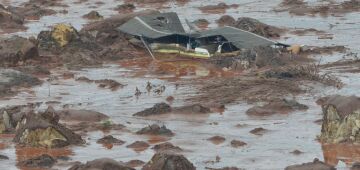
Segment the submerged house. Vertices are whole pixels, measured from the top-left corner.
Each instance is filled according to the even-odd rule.
[[[173,12],[169,13],[161,13],[144,16],[135,17],[122,25],[117,29],[120,31],[134,36],[143,42],[145,46],[149,51],[152,56],[157,55],[167,55],[182,56],[198,58],[209,58],[213,56],[221,55],[225,56],[230,55],[234,55],[238,53],[243,49],[248,49],[261,46],[287,46],[282,44],[250,32],[233,27],[228,26],[202,31],[195,31],[191,30],[191,26],[189,25],[191,32],[186,32],[177,14]]]

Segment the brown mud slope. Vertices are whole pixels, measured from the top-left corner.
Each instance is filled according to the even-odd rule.
[[[136,170],[134,169],[112,159],[107,158],[103,158],[101,159],[96,159],[92,161],[90,161],[84,164],[77,164],[68,169],[70,170],[87,170],[94,169],[113,170]]]
[[[329,143],[353,142],[358,143],[360,140],[359,129],[360,131],[360,124],[358,121],[360,118],[360,98],[353,96],[348,97],[344,96],[334,95],[336,96],[330,96],[325,98],[321,100],[323,111],[323,121],[320,140],[324,142]]]
[[[161,152],[154,155],[150,161],[141,169],[144,170],[194,170],[196,169],[193,164],[182,155],[181,155],[170,153]]]
[[[21,16],[15,13],[11,12],[11,11],[0,4],[0,33],[17,32],[15,31],[24,30],[27,28],[24,25],[23,27],[24,22],[24,18]]]
[[[314,159],[314,161],[309,163],[305,163],[300,165],[294,165],[286,167],[285,170],[335,170],[337,169],[332,166],[328,165],[323,162],[319,161],[318,159]]]
[[[238,4],[226,5],[228,4],[221,2],[223,3],[220,3],[216,5],[211,5],[199,7],[200,10],[204,13],[212,13],[214,14],[225,13],[227,9],[234,8],[238,8],[239,6]]]
[[[273,11],[280,12],[287,11],[291,14],[296,15],[309,15],[314,16],[318,14],[322,16],[334,15],[339,14],[345,14],[347,13],[360,11],[360,1],[356,0],[352,0],[344,1],[340,3],[334,1],[330,1],[326,4],[315,6],[311,6],[307,4],[309,3],[302,1],[304,0],[283,0],[283,2]]]

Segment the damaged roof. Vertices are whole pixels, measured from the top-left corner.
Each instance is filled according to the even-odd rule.
[[[276,42],[271,40],[253,33],[236,28],[234,27],[226,26],[224,27],[218,28],[204,31],[199,33],[200,34],[198,38],[203,38],[216,36],[220,36],[224,37],[227,41],[227,42],[231,43],[235,46],[240,49],[243,48],[247,49],[256,47],[261,46],[269,46],[274,45],[279,43]]]
[[[137,36],[143,36],[145,37],[154,39],[176,34],[186,34],[186,33],[183,27],[177,14],[173,12],[168,12],[170,13],[161,13],[144,16],[141,16],[135,17],[119,27],[118,30],[119,30],[125,33]]]
[[[192,38],[198,39],[217,36],[221,36],[227,41],[224,43],[230,43],[240,49],[245,48],[252,48],[260,46],[268,46],[281,44],[275,41],[269,39],[250,32],[239,29],[234,27],[228,26],[197,32],[193,34],[186,33],[182,24],[177,14],[173,12],[168,13],[161,13],[153,14],[145,16],[141,16],[135,17],[119,27],[118,26],[118,30],[125,33],[136,36],[142,36],[147,38],[154,39],[174,35],[178,35],[189,36]]]

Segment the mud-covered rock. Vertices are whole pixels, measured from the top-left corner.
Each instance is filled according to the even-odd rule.
[[[237,148],[247,145],[248,144],[244,142],[239,140],[232,140],[230,143],[232,147]]]
[[[208,20],[204,19],[199,19],[192,22],[199,28],[203,28],[201,29],[206,28],[207,28],[210,23]]]
[[[179,152],[183,151],[180,147],[176,146],[175,147],[172,143],[167,142],[159,144],[158,144],[151,148],[155,150],[155,152]]]
[[[347,96],[333,95],[335,96],[330,96],[325,99],[322,105],[323,115],[323,120],[321,134],[320,139],[324,142],[331,143],[350,142],[354,142],[356,143],[360,141],[360,134],[359,136],[360,124],[359,120],[360,118],[360,98],[356,96]]]
[[[146,116],[157,115],[161,114],[170,113],[172,109],[171,110],[171,106],[165,103],[158,103],[156,104],[151,108],[146,109],[142,111],[135,113],[134,116]]]
[[[226,3],[222,2],[216,5],[210,5],[199,7],[200,10],[205,13],[225,13],[227,9],[232,8],[236,8],[240,5],[236,4],[228,5]]]
[[[70,25],[64,24],[56,24],[52,29],[51,34],[51,38],[58,46],[63,47],[68,44],[72,41],[79,39],[79,34],[78,34],[76,29]],[[41,44],[41,41],[40,42]]]
[[[137,141],[133,142],[133,143],[126,146],[128,148],[140,149],[147,148],[150,146],[149,144],[143,141]]]
[[[136,8],[134,4],[130,3],[127,3],[119,5],[114,9],[120,13],[125,13],[132,12]]]
[[[40,116],[44,119],[50,122],[51,123],[55,123],[55,124],[59,122],[60,118],[60,117],[53,107],[49,106],[46,110],[45,112],[40,113]]]
[[[284,66],[290,58],[291,57],[279,49],[274,48],[270,47],[256,47],[252,49],[246,49],[241,51],[237,54],[235,54],[232,56],[215,56],[211,58],[210,62],[222,68],[228,68],[234,70],[246,70],[251,68],[274,67]]]
[[[240,29],[254,33],[265,37],[271,38],[275,38],[280,37],[280,35],[285,31],[282,29],[278,28],[274,26],[271,26],[261,22],[260,21],[253,18],[245,17],[241,17],[236,20],[236,21],[232,26],[233,26]]]
[[[39,48],[41,56],[59,56],[56,61],[69,67],[77,68],[78,67],[97,65],[102,63],[106,60],[114,60],[137,57],[140,53],[145,52],[144,50],[139,48],[130,41],[133,37],[117,30],[118,27],[122,24],[136,16],[149,14],[157,11],[143,11],[139,12],[135,12],[130,14],[125,14],[117,15],[112,17],[87,24],[79,32],[71,26],[64,24],[59,24],[53,27],[53,29],[49,31],[42,31],[38,36]]]
[[[231,167],[217,168],[212,168],[206,167],[207,170],[242,170],[242,169],[235,167]]]
[[[26,4],[22,7],[17,7],[9,6],[8,9],[10,11],[17,14],[18,15],[23,17],[28,20],[39,20],[41,17],[56,14],[56,11],[51,9],[43,8],[37,5],[33,4]]]
[[[39,115],[31,114],[31,113],[24,116],[17,126],[15,136],[13,140],[15,142],[22,145],[36,147],[41,147],[54,148],[63,147],[69,145],[76,145],[83,144],[84,142],[80,135],[76,134],[64,126],[60,124],[55,122],[51,122],[43,117]]]
[[[212,137],[211,137],[207,139],[208,141],[212,142],[212,143],[217,145],[223,143],[226,139],[224,137],[220,136],[214,136]]]
[[[0,29],[7,32],[13,32],[18,30],[22,30],[26,29],[26,27],[22,25],[24,24],[24,18],[21,16],[11,11],[0,4]]]
[[[222,16],[216,21],[219,26],[223,26],[227,25],[231,26],[235,24],[236,21],[232,16],[228,15],[224,15]]]
[[[194,170],[196,169],[193,164],[182,155],[180,155],[172,153],[160,152],[161,153],[156,153],[152,158],[142,169],[143,170]]]
[[[173,112],[176,113],[183,113],[187,114],[185,113],[196,114],[202,114],[209,113],[211,112],[210,108],[206,107],[202,106],[204,105],[198,104],[192,104],[194,105],[184,106],[173,108]]]
[[[13,94],[14,92],[12,88],[21,87],[29,87],[41,84],[41,81],[37,78],[27,74],[11,69],[0,69],[0,96],[5,96]]]
[[[104,137],[98,140],[97,139],[97,143],[104,144],[112,144],[121,145],[125,143],[125,142],[119,139],[115,138],[111,135],[108,135]]]
[[[280,99],[275,99],[266,104],[262,106],[255,106],[251,108],[246,111],[246,114],[254,116],[265,116],[274,114],[279,113],[286,114],[293,111],[298,110],[306,110],[309,108],[305,105],[301,104],[294,100]]]
[[[135,167],[139,167],[144,165],[146,163],[140,160],[131,160],[125,163],[126,165],[126,166],[134,168]]]
[[[360,170],[360,163],[359,162],[355,162],[355,164],[354,162],[350,169],[351,170]]]
[[[27,160],[19,162],[18,165],[18,166],[22,167],[43,168],[50,168],[56,163],[56,159],[46,154],[44,154],[38,157],[32,158],[31,158]]]
[[[102,14],[101,16],[97,11],[92,11],[88,13],[84,15],[83,14],[83,18],[89,19],[92,20],[98,20],[103,18]]]
[[[36,58],[39,56],[38,49],[35,43],[26,38],[24,38],[17,36],[13,36],[13,37],[6,39],[0,39],[0,66],[4,67],[9,66],[16,66],[26,61],[27,60]]]
[[[147,135],[158,135],[173,136],[174,134],[171,130],[167,129],[165,125],[164,125],[160,127],[160,126],[156,124],[152,124],[152,125],[145,127],[135,133],[142,135],[146,134]]]
[[[103,79],[99,80],[95,80],[94,82],[99,85],[98,86],[98,87],[103,88],[109,89],[113,90],[113,91],[118,89],[119,87],[123,87],[124,85],[114,80],[110,79]]]
[[[60,120],[66,122],[72,121],[85,122],[100,122],[108,119],[110,118],[106,115],[102,113],[94,111],[88,110],[78,110],[68,109],[70,110],[66,110],[58,111],[58,115],[60,116]]]
[[[24,3],[23,5],[32,5],[30,4],[36,5],[42,7],[67,7],[67,5],[63,3],[62,4],[62,0],[29,0],[29,1]]]
[[[261,127],[257,128],[255,128],[250,131],[250,133],[254,134],[255,135],[261,136],[267,132],[268,132],[268,130]]]
[[[284,169],[286,170],[336,170],[336,168],[334,168],[334,167],[323,162],[318,160],[319,159],[314,159],[314,161],[309,163],[307,163],[296,165],[289,166]]]
[[[88,161],[87,163],[83,164],[79,164],[72,166],[69,170],[107,170],[136,170],[123,164],[112,159],[108,158],[102,158],[100,159],[96,159],[92,161]]]
[[[4,155],[0,155],[0,160],[8,160],[10,158],[8,156]]]

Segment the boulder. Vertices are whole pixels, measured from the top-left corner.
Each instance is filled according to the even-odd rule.
[[[39,115],[34,114],[30,113],[25,115],[21,121],[17,124],[15,136],[13,140],[14,142],[25,146],[38,147],[57,148],[66,146],[71,145],[79,145],[85,143],[81,136],[76,134],[64,126],[56,122],[52,122],[49,120],[53,120],[57,118],[47,119]]]
[[[323,113],[323,120],[320,139],[324,142],[329,143],[354,142],[359,142],[360,140],[359,129],[360,131],[360,98],[356,96],[345,96],[335,95],[327,97],[327,99],[323,101],[322,107]]]
[[[161,153],[156,153],[152,158],[142,169],[143,170],[194,170],[196,169],[193,164],[182,155],[171,153],[159,152]]]

